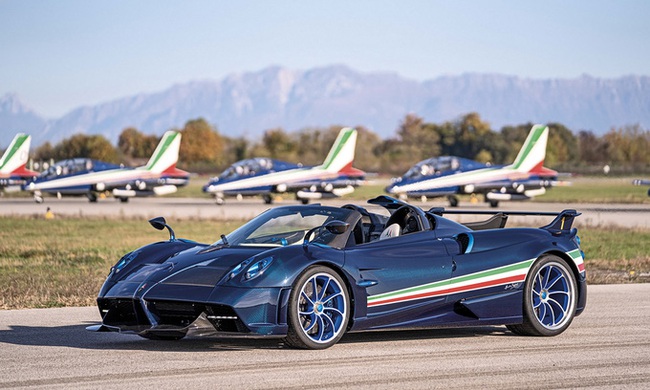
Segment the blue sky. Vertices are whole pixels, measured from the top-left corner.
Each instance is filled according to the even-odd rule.
[[[306,69],[334,64],[345,64],[359,71],[391,71],[409,79],[424,80],[470,72],[499,73],[529,78],[574,78],[586,73],[595,77],[614,78],[630,74],[650,75],[650,22],[650,1],[462,1],[337,1],[164,1],[0,0],[0,95],[16,92],[24,103],[42,115],[57,117],[78,106],[100,103],[142,92],[156,92],[190,80],[219,79],[233,73],[257,71],[272,65],[279,65],[293,69]]]

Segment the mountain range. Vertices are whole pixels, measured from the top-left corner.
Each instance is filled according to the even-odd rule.
[[[597,78],[586,75],[572,79],[533,79],[497,74],[467,74],[417,81],[386,72],[363,73],[340,64],[307,70],[295,70],[274,66],[255,72],[232,74],[218,81],[206,80],[174,85],[160,92],[138,94],[91,106],[78,107],[59,118],[46,119],[23,103],[16,93],[0,96],[0,147],[6,147],[16,132],[30,133],[36,146],[46,141],[55,143],[76,133],[102,134],[115,144],[123,129],[131,126],[147,134],[160,134],[171,128],[181,128],[189,120],[202,117],[215,126],[221,134],[255,139],[268,129],[280,127],[288,131],[333,125],[365,126],[384,138],[392,137],[406,113],[414,113],[428,122],[439,123],[455,119],[469,112],[476,112],[496,130],[505,125],[514,125],[531,122],[540,123],[558,122],[574,131],[588,130],[600,135],[615,127],[638,124],[645,128],[650,127],[650,77],[633,75],[612,79]]]

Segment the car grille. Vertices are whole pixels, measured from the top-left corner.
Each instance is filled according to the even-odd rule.
[[[204,313],[206,318],[217,331],[224,332],[249,333],[250,331],[239,318],[236,313],[230,306],[220,305],[209,305],[191,302],[153,300],[147,302],[147,308],[156,320],[158,326],[174,328],[186,328]],[[111,299],[99,298],[98,303],[104,325],[122,328],[139,328],[152,325],[143,309],[139,300],[129,299]]]
[[[123,326],[132,327],[130,326],[147,325],[151,325],[138,300],[128,299],[98,299],[98,307],[99,307],[103,322],[105,325],[122,327]]]
[[[149,301],[147,306],[150,311],[157,319],[159,325],[164,325],[182,327],[186,327],[196,320],[200,314],[204,311],[205,306],[200,304],[189,302],[161,301]]]

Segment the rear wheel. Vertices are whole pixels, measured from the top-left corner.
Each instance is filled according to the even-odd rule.
[[[349,296],[344,282],[340,276],[330,268],[321,266],[314,266],[307,269],[297,280],[294,285],[290,296],[288,314],[289,329],[285,342],[294,347],[308,349],[324,349],[332,346],[338,342],[345,332],[349,318]]]
[[[538,260],[531,269],[524,290],[523,311],[524,323],[507,327],[516,334],[539,336],[555,336],[567,329],[575,315],[577,300],[576,280],[573,273],[565,261],[554,255],[546,255]]]

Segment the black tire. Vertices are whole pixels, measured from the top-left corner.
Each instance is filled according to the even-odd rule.
[[[457,197],[452,195],[450,195],[449,197],[448,195],[448,200],[451,207],[457,207],[459,202]]]
[[[499,201],[495,200],[489,200],[489,203],[490,207],[494,208],[498,207],[499,203]]]
[[[262,196],[265,204],[272,204],[273,202],[273,197],[269,194],[263,194]]]
[[[289,346],[305,349],[327,349],[337,343],[346,331],[349,319],[350,307],[349,293],[342,278],[330,268],[322,266],[313,266],[306,269],[296,281],[293,286],[289,301],[288,314],[289,329],[285,341]]]
[[[507,326],[514,334],[534,336],[555,336],[566,330],[575,316],[577,301],[577,285],[574,273],[565,261],[554,255],[544,255],[535,262],[530,271],[524,288],[523,307],[523,323],[521,324]]]

